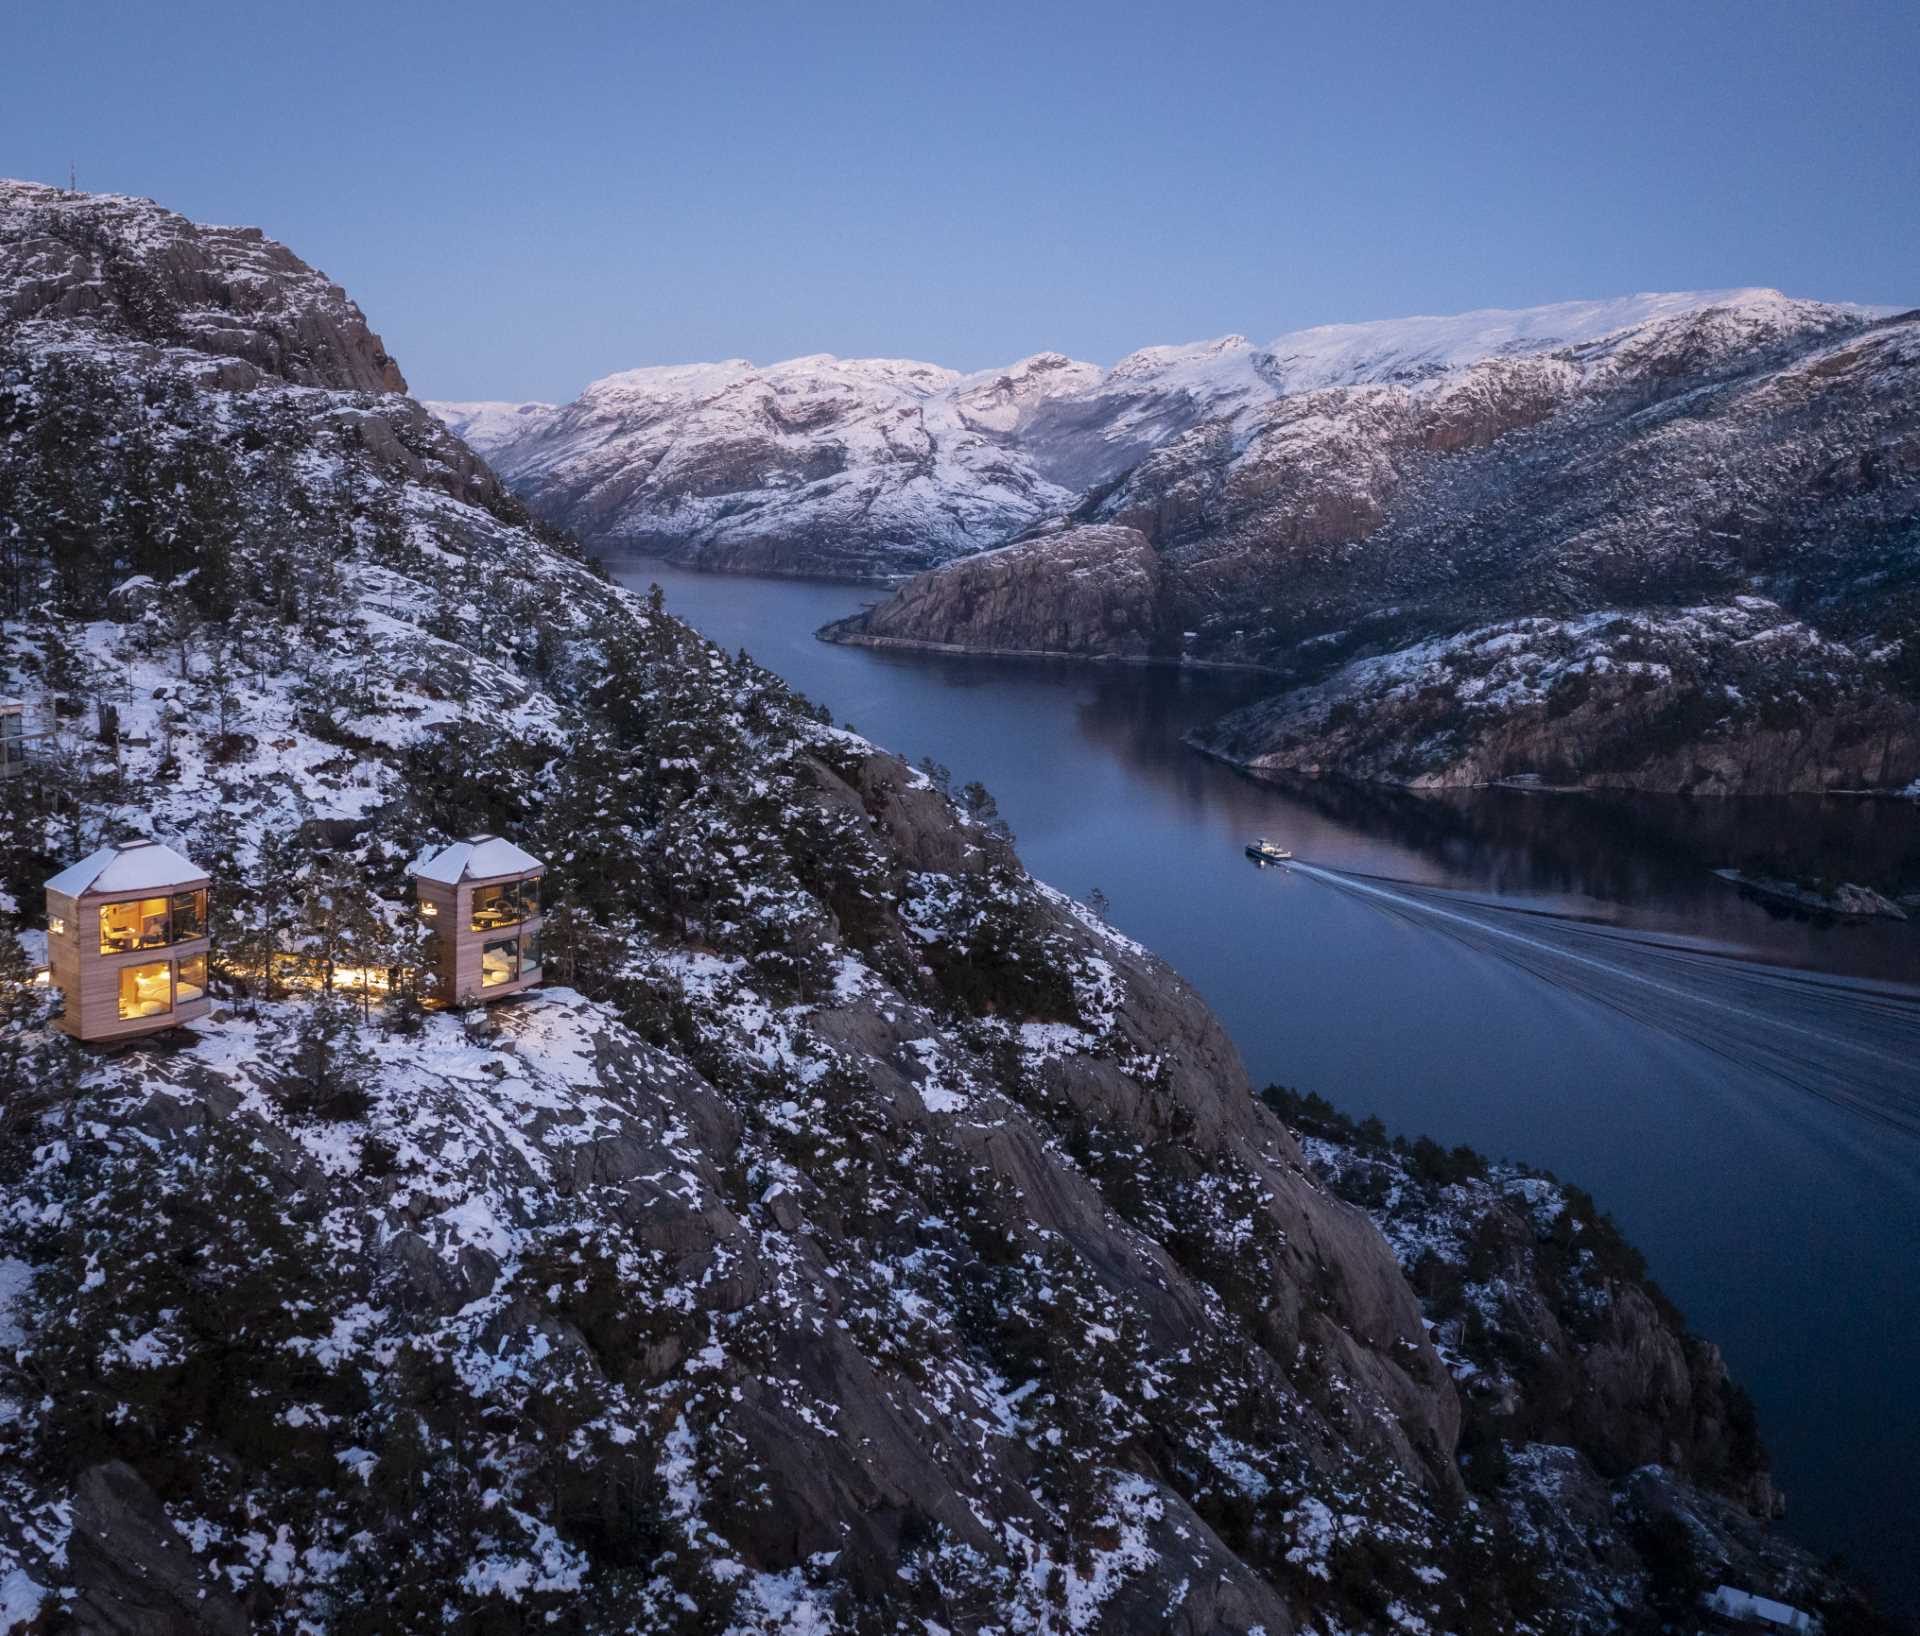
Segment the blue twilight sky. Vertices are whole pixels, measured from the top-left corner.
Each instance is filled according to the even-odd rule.
[[[83,188],[147,194],[200,220],[258,223],[351,289],[422,396],[568,398],[595,375],[647,363],[824,352],[910,356],[976,369],[1051,347],[1106,364],[1139,345],[1240,331],[1260,340],[1306,324],[1663,289],[1764,283],[1801,296],[1920,303],[1920,3],[1904,0],[1369,5],[1193,0],[1160,3],[670,0],[535,5],[425,0],[15,4],[0,27],[0,173],[63,182],[71,158]]]

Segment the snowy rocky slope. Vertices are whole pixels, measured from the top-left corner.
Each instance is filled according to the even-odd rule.
[[[476,431],[482,448],[540,513],[575,530],[599,549],[665,554],[711,567],[858,577],[907,570],[993,545],[1035,520],[1073,503],[1074,494],[1046,480],[1013,446],[1013,433],[1032,407],[1093,373],[1056,355],[1031,359],[1007,371],[972,378],[925,363],[818,356],[761,368],[744,361],[635,370],[605,378],[564,407],[433,405],[454,429]],[[515,435],[504,435],[509,417],[525,423]]]
[[[1763,1525],[1775,1506],[1762,1452],[1722,1371],[1580,1201],[1479,1172],[1418,1208],[1437,1251],[1498,1231],[1459,1285],[1474,1328],[1395,1216],[1254,1096],[1220,1026],[1174,973],[1027,874],[976,793],[963,802],[589,566],[383,372],[359,313],[287,252],[241,232],[200,230],[148,202],[0,186],[0,467],[0,690],[24,695],[55,736],[39,773],[0,786],[0,1631],[1173,1631],[1596,1631],[1657,1622],[1711,1572],[1857,1622],[1872,1615]],[[126,827],[148,828],[214,872],[215,1011],[195,1031],[98,1055],[63,1038],[15,951],[42,928],[40,882]],[[548,859],[546,990],[481,1016],[326,995],[318,981],[417,959],[404,865],[424,847],[485,826]],[[1559,1495],[1599,1510],[1570,1529]]]
[[[1656,295],[1319,327],[1283,335],[1263,347],[1237,335],[1189,345],[1144,347],[1107,370],[1050,352],[968,376],[932,364],[813,356],[762,367],[743,361],[633,370],[595,382],[572,404],[429,403],[541,513],[574,529],[594,549],[657,552],[706,566],[819,574],[895,574],[993,546],[1130,471],[1153,451],[1201,424],[1220,424],[1242,442],[1278,398],[1326,389],[1365,386],[1428,387],[1484,361],[1631,350],[1668,327],[1687,332],[1686,352],[1662,356],[1660,367],[1692,368],[1777,334],[1854,328],[1868,310],[1789,301],[1770,290],[1734,290]]]
[[[1060,587],[1045,566],[1053,556],[1079,564],[1075,606],[1117,610],[1107,631],[1078,620],[1074,652],[1261,665],[1320,692],[1256,707],[1201,738],[1210,749],[1243,762],[1368,778],[1465,783],[1524,773],[1649,788],[1753,792],[1906,787],[1920,768],[1920,322],[1745,291],[1705,300],[1660,297],[1645,312],[1596,303],[1589,324],[1633,323],[1567,344],[1549,323],[1455,321],[1325,332],[1286,366],[1296,390],[1197,421],[1029,537],[1028,630],[995,623],[993,647],[1044,650]],[[1009,566],[986,556],[925,573],[836,635],[968,647]],[[1462,653],[1514,619],[1580,651],[1586,680],[1640,669],[1635,709],[1613,714],[1616,687],[1573,682],[1547,707],[1526,688],[1475,688],[1472,663],[1433,664],[1437,642]],[[1090,525],[1142,535],[1157,559],[1148,603],[1132,556],[1108,585],[1076,535]],[[1366,715],[1364,733],[1328,736],[1327,713]],[[1381,713],[1375,687],[1390,677],[1396,703]]]

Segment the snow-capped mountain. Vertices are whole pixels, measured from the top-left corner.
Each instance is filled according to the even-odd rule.
[[[1317,703],[1337,724],[1359,710],[1381,730],[1331,734],[1283,701],[1200,738],[1212,749],[1258,765],[1436,782],[1477,781],[1524,772],[1573,780],[1726,791],[1903,788],[1920,770],[1920,572],[1913,529],[1920,498],[1920,317],[1743,292],[1307,332],[1261,355],[1227,345],[1199,368],[1218,410],[1167,436],[1016,552],[963,560],[922,576],[837,633],[852,639],[1221,661],[1267,666],[1288,682],[1318,683],[1346,664]],[[1602,614],[1621,651],[1576,644],[1590,669],[1657,642],[1672,683],[1640,677],[1636,710],[1614,710],[1608,688],[1575,720],[1568,690],[1536,722],[1523,692],[1500,690],[1490,707],[1467,686],[1479,667],[1461,656],[1421,665],[1423,709],[1378,712],[1374,658],[1500,620],[1576,620]],[[1815,651],[1837,660],[1830,688],[1802,668]],[[1249,372],[1294,386],[1263,399],[1248,392]],[[1121,537],[1143,541],[1153,556],[1094,548]],[[1734,610],[1743,596],[1774,610],[1761,620]],[[1674,624],[1660,614],[1678,605],[1700,616]],[[1125,437],[1121,416],[1106,417],[1099,433]],[[1709,635],[1744,630],[1758,647]]]
[[[474,451],[488,458],[516,442],[537,434],[557,412],[557,406],[541,402],[514,403],[497,401],[447,402],[429,403],[430,410]]]
[[[707,566],[824,574],[894,574],[996,546],[1121,476],[1195,426],[1214,425],[1239,439],[1277,399],[1327,388],[1384,385],[1430,391],[1486,360],[1566,359],[1576,381],[1629,370],[1641,355],[1694,369],[1785,335],[1859,324],[1871,310],[1791,300],[1771,290],[1733,290],[1654,295],[1301,329],[1261,346],[1237,335],[1186,345],[1145,347],[1105,370],[1050,352],[966,377],[927,363],[810,356],[764,367],[742,361],[633,370],[596,381],[572,404],[429,404],[541,512],[602,549],[656,552]]]
[[[431,406],[457,430],[464,419],[528,502],[604,548],[659,552],[713,566],[852,577],[901,571],[984,548],[1075,501],[1077,495],[1045,480],[1011,443],[1033,407],[1085,380],[1088,367],[1049,355],[972,377],[911,360],[842,360],[821,354],[761,368],[745,360],[639,369],[603,378],[562,408]],[[511,420],[521,429],[503,443],[497,429]]]

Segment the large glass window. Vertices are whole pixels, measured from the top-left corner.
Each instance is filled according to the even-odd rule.
[[[523,977],[537,976],[541,966],[541,934],[537,931],[524,933],[520,940],[520,972]]]
[[[204,935],[206,930],[206,890],[175,893],[171,898],[172,918],[171,941],[178,942],[190,940]]]
[[[514,981],[519,974],[518,951],[518,940],[513,937],[484,944],[482,949],[481,970],[482,987],[498,986]]]
[[[170,941],[168,933],[169,901],[165,896],[104,905],[100,912],[100,953],[114,953],[163,946]]]
[[[539,915],[539,881],[530,879],[476,887],[472,896],[471,931],[492,931]]]
[[[475,931],[490,930],[517,923],[519,916],[511,892],[511,883],[475,887],[473,895],[471,917],[471,929]]]
[[[100,952],[106,954],[158,947],[203,936],[206,932],[207,895],[205,889],[102,906],[100,913]]]
[[[172,962],[162,961],[149,964],[123,967],[119,972],[118,1012],[120,1019],[129,1020],[165,1014],[172,1010]]]
[[[178,960],[175,990],[175,1005],[182,1005],[203,998],[206,992],[208,963],[206,954],[202,953]]]

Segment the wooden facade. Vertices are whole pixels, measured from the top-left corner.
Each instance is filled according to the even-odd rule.
[[[171,850],[149,841],[103,850],[47,884],[49,974],[64,996],[65,1009],[56,1026],[82,1041],[111,1042],[145,1036],[200,1019],[209,1011],[208,877]]]
[[[453,845],[414,870],[419,910],[429,930],[435,995],[442,1000],[491,1002],[525,992],[542,982],[540,941],[544,923],[539,893],[546,866],[508,843],[483,834]]]

